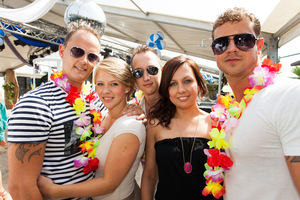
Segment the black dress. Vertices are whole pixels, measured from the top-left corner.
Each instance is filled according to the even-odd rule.
[[[202,195],[202,191],[206,185],[205,183],[206,179],[204,178],[203,174],[205,170],[204,164],[206,163],[207,157],[204,153],[202,149],[209,148],[207,144],[209,140],[204,138],[196,138],[194,147],[192,155],[192,161],[190,161],[190,157],[191,149],[193,144],[194,138],[188,137],[182,138],[184,148],[185,158],[185,162],[191,162],[192,166],[192,172],[188,175],[184,170],[184,165],[181,141],[179,137],[178,138],[168,139],[162,140],[155,143],[156,155],[156,160],[158,167],[158,175],[159,180],[155,196],[155,200],[200,200],[204,199],[207,200],[211,199],[215,199],[211,194],[206,197]]]

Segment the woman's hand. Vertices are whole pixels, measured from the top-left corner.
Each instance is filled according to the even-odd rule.
[[[43,197],[43,198],[47,198],[47,199],[52,197],[53,192],[51,191],[55,191],[52,189],[54,188],[56,184],[55,185],[51,179],[41,175],[40,177],[39,175],[38,182],[38,187]]]

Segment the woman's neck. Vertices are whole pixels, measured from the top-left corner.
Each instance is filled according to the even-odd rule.
[[[176,108],[175,114],[174,117],[176,118],[180,118],[186,120],[192,119],[200,114],[201,112],[198,107],[197,104],[194,105],[189,108],[185,109]]]
[[[124,111],[127,106],[127,102],[125,101],[119,104],[119,105],[114,107],[110,109],[108,109],[108,113],[107,116],[112,119],[117,119],[122,116]]]

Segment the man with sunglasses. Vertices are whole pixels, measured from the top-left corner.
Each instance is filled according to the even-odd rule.
[[[131,64],[132,68],[132,72],[137,84],[138,88],[142,91],[144,95],[141,100],[140,105],[144,112],[147,113],[152,106],[156,103],[160,96],[158,91],[161,79],[161,69],[162,67],[160,59],[157,53],[154,49],[149,47],[145,45],[140,45],[134,49],[132,56]]]
[[[237,127],[232,132],[230,136],[230,147],[228,152],[234,163],[230,170],[225,174],[225,186],[226,188],[225,199],[231,200],[250,199],[276,200],[287,199],[300,199],[300,125],[300,113],[298,108],[300,100],[300,86],[299,81],[286,78],[276,77],[275,83],[263,89],[253,96],[251,101],[243,112]],[[260,59],[264,42],[264,40],[261,36],[261,28],[259,20],[252,14],[241,8],[234,8],[228,10],[220,15],[214,24],[212,34],[213,41],[212,47],[218,67],[223,71],[235,95],[236,101],[240,102],[244,95],[244,90],[250,87],[248,77],[253,74],[253,69],[261,63]]]
[[[67,95],[66,91],[56,86],[52,80],[43,85],[27,93],[21,98],[12,111],[9,121],[8,136],[8,140],[11,144],[8,150],[9,174],[9,191],[14,199],[30,199],[34,200],[43,199],[37,186],[37,179],[41,173],[51,178],[55,182],[59,184],[67,184],[81,182],[90,179],[94,177],[94,173],[84,174],[81,168],[75,168],[73,162],[77,158],[81,155],[77,147],[80,143],[79,139],[74,136],[76,127],[74,121],[78,118],[73,109],[65,99]],[[99,54],[101,49],[100,38],[98,34],[94,29],[84,26],[80,26],[73,30],[67,35],[64,45],[59,45],[59,54],[63,62],[63,73],[68,76],[68,82],[73,86],[77,87],[78,91],[82,91],[83,84],[99,61]],[[103,109],[103,105],[98,98],[96,105]],[[85,114],[89,114],[90,109],[88,105]]]

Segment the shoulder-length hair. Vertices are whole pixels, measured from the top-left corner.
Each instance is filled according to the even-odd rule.
[[[194,74],[198,85],[200,88],[199,98],[205,96],[207,92],[207,90],[204,79],[200,72],[199,67],[195,61],[190,58],[183,56],[179,56],[173,58],[166,62],[162,70],[161,83],[159,89],[159,93],[161,97],[157,103],[150,109],[149,118],[150,123],[153,123],[153,119],[158,119],[157,125],[161,125],[169,129],[169,125],[171,120],[174,116],[176,109],[175,105],[170,101],[169,95],[169,91],[170,83],[174,75],[178,68],[184,64],[190,66]]]

